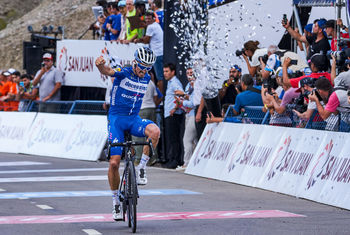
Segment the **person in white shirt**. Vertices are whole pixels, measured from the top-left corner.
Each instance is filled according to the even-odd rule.
[[[156,77],[158,81],[157,85],[162,93],[164,94],[163,85],[164,76],[163,75],[163,31],[161,27],[157,22],[156,24],[156,16],[154,12],[150,10],[146,12],[145,16],[145,20],[147,25],[146,34],[145,36],[139,39],[135,39],[134,42],[138,43],[142,43],[149,44],[150,49],[152,49],[156,56],[156,61],[153,67],[155,71]]]
[[[249,74],[253,77],[255,76],[258,71],[259,65],[260,67],[260,62],[259,57],[263,56],[267,54],[267,48],[263,48],[261,49],[257,46],[260,44],[259,41],[254,41],[250,40],[244,44],[244,52],[242,55],[244,59],[246,62],[249,72]]]

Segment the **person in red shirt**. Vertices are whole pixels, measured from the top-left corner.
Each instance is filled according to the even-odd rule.
[[[328,20],[325,24],[325,31],[327,35],[327,36],[332,38],[331,43],[331,50],[333,51],[337,51],[337,41],[338,41],[337,37],[337,33],[335,29],[336,25],[336,21],[334,20]],[[349,38],[349,34],[348,33],[344,33],[340,32],[340,38]],[[348,48],[350,48],[350,44],[348,41],[346,44]],[[343,47],[339,46],[338,50],[342,50],[342,48]],[[342,25],[342,22],[340,21],[338,21],[338,23],[341,22]]]
[[[287,70],[290,64],[291,59],[287,57],[284,61],[283,66],[283,83],[288,86],[288,85],[294,87],[294,88],[298,88],[300,80],[301,80],[306,77],[309,77],[317,79],[322,76],[325,77],[332,83],[331,79],[331,75],[329,72],[325,72],[327,71],[329,66],[329,62],[326,56],[321,54],[314,54],[310,59],[310,68],[312,72],[311,74],[302,76],[295,78],[289,79],[287,72]]]

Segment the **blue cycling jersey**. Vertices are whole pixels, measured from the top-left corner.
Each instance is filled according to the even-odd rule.
[[[112,76],[116,78],[115,79],[112,87],[110,104],[109,115],[138,115],[142,104],[142,100],[145,93],[146,93],[148,84],[150,80],[150,76],[147,74],[142,78],[138,77],[133,71],[131,67],[126,67],[121,69],[117,67],[115,74]]]

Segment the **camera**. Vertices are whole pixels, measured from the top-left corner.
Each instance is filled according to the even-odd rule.
[[[322,101],[323,99],[315,87],[312,92],[312,95],[314,93],[317,97],[319,101]]]
[[[299,112],[299,113],[303,113],[307,110],[307,106],[304,101],[304,98],[308,96],[306,95],[311,93],[309,92],[305,92],[304,94],[300,94],[300,96],[296,98],[292,104],[287,104],[287,106],[286,106],[288,110],[293,110],[293,109]]]
[[[240,50],[236,50],[235,54],[236,54],[237,57],[242,56],[240,55],[245,54],[245,49],[244,48]]]
[[[283,14],[283,21],[282,19],[283,25],[285,25],[287,24],[287,15],[285,14]]]
[[[342,66],[345,62],[347,58],[347,57],[344,51],[333,51],[329,50],[331,51],[327,51],[327,57],[329,60],[333,58],[331,57],[334,56],[336,60],[336,65],[338,66]]]
[[[298,61],[299,60],[291,60],[290,63],[290,65],[297,65]]]
[[[41,64],[42,69],[44,66],[45,68],[45,63],[43,61]]]
[[[272,89],[277,89],[279,85],[278,84],[275,76],[273,75],[269,77],[263,81],[263,87],[266,88],[267,88],[269,94],[272,95],[273,95]]]
[[[265,55],[261,56],[258,57],[259,62],[261,58],[262,60],[265,64],[266,64],[268,60],[268,56],[269,57],[266,53]]]

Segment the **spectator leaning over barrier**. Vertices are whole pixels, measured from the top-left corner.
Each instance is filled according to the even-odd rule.
[[[259,86],[254,86],[253,87],[254,83],[252,76],[248,74],[244,74],[242,77],[241,81],[241,85],[243,92],[237,95],[234,107],[233,106],[233,111],[235,115],[236,115],[240,114],[242,109],[246,106],[262,106],[264,105],[262,100],[261,93],[261,87]]]
[[[307,54],[307,59],[310,59],[313,54],[320,53],[326,55],[327,51],[331,49],[327,38],[323,31],[326,21],[325,19],[319,19],[314,23],[313,28],[313,33],[311,37],[306,37],[305,35],[301,35],[293,30],[289,24],[289,23],[288,19],[285,25],[283,21],[282,22],[283,26],[293,38],[299,41],[310,44],[309,49],[309,50]]]
[[[237,96],[239,92],[237,88],[238,85],[240,81],[241,75],[241,68],[237,65],[233,65],[235,66],[232,66],[229,72],[229,79],[224,81],[221,90],[220,88],[219,93],[220,101],[221,105],[226,104],[234,104],[235,102],[236,96]]]
[[[163,71],[163,31],[158,23],[155,22],[155,16],[153,11],[147,11],[145,16],[146,20],[147,27],[146,34],[145,36],[139,39],[135,39],[134,42],[138,43],[142,43],[149,44],[149,47],[153,50],[157,57],[155,64],[153,66],[158,82],[157,84],[162,93],[164,93],[163,88],[163,82],[164,78]]]
[[[327,71],[329,66],[329,62],[326,56],[324,55],[318,54],[314,54],[310,59],[310,66],[312,73],[308,75],[301,76],[296,78],[289,79],[288,75],[287,74],[287,69],[290,65],[291,58],[287,58],[284,60],[283,67],[283,83],[286,85],[290,85],[295,88],[297,88],[300,80],[306,77],[310,77],[316,79],[322,76],[323,76],[330,80],[331,82],[331,77],[330,73],[326,72]]]
[[[316,102],[318,112],[323,120],[326,120],[332,113],[335,114],[340,113],[342,120],[349,124],[350,124],[350,105],[348,101],[348,94],[347,90],[341,89],[334,89],[328,79],[324,78],[320,78],[315,82],[315,86],[317,90],[323,101],[327,103],[325,107],[323,107],[319,99],[316,94],[316,92],[312,92],[309,96],[310,100]]]
[[[242,55],[247,65],[249,72],[249,73],[252,77],[256,76],[257,73],[260,65],[259,57],[267,54],[267,48],[263,48],[261,49],[257,46],[261,43],[258,41],[253,41],[251,40],[245,43],[244,44],[244,52]]]
[[[40,101],[44,102],[49,101],[59,101],[61,98],[61,93],[60,89],[63,82],[63,76],[62,72],[53,66],[53,56],[49,53],[45,53],[43,56],[43,60],[44,66],[37,72],[33,81],[33,85],[36,86],[39,84],[39,95]],[[39,107],[39,112],[52,112],[54,107],[50,109],[45,103],[41,103]]]
[[[168,64],[164,66],[164,78],[168,81],[167,86],[164,104],[164,116],[165,130],[166,152],[165,156],[168,158],[168,162],[164,167],[175,169],[179,165],[183,165],[183,139],[185,119],[184,111],[177,106],[175,98],[175,91],[179,90],[184,92],[182,84],[176,76],[176,68],[174,64]]]

